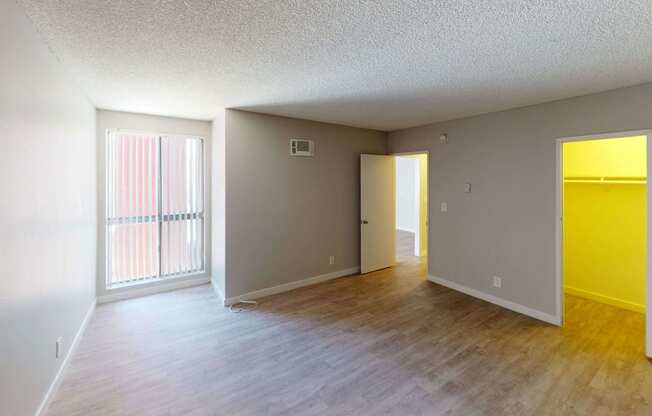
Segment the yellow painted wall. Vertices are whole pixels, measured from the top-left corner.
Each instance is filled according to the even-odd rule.
[[[420,161],[420,225],[421,229],[420,234],[420,256],[427,256],[428,250],[428,155],[424,154],[419,155]]]
[[[632,310],[644,312],[645,308],[646,205],[646,187],[644,183],[608,183],[608,179],[636,178],[644,179],[646,175],[646,136],[628,138],[571,142],[563,143],[564,202],[563,211],[563,272],[566,292]],[[605,178],[607,183],[572,182],[568,180]]]
[[[565,177],[599,177],[603,176],[620,177],[646,177],[647,168],[646,163],[646,136],[634,136],[634,137],[581,141],[565,142],[563,146],[563,164]]]

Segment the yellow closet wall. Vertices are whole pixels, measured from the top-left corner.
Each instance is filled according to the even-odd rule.
[[[639,312],[645,312],[646,203],[646,185],[642,183],[646,176],[646,136],[603,140],[568,142],[563,144],[563,172],[564,176],[563,213],[563,235],[564,283],[566,292]],[[603,183],[592,182],[605,178]],[[609,181],[618,180],[624,183],[613,183]]]

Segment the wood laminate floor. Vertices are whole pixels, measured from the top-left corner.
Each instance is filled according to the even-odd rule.
[[[644,356],[644,315],[568,296],[566,327],[558,328],[425,281],[425,263],[415,258],[403,261],[398,267],[362,276],[348,277],[262,299],[257,309],[235,314],[221,306],[209,285],[99,306],[76,352],[47,414],[51,416],[100,415],[575,415],[652,415],[652,366]]]

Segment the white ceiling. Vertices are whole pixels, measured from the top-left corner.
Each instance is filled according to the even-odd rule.
[[[219,107],[235,107],[261,112],[384,130],[390,130],[548,101],[652,81],[652,0],[444,0],[440,1],[396,0],[336,0],[17,0],[24,4],[28,13],[56,55],[64,63],[97,107],[101,108],[211,120]]]

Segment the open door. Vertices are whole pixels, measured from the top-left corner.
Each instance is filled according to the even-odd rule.
[[[391,156],[362,154],[360,158],[361,174],[361,274],[384,268],[393,266],[395,261],[395,229],[396,217],[395,186],[395,158]]]

